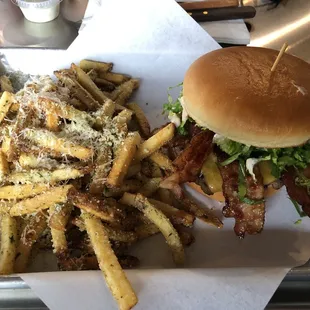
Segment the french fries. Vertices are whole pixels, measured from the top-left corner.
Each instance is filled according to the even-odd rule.
[[[42,194],[40,194],[32,198],[27,199],[16,203],[10,208],[10,216],[20,216],[25,214],[29,214],[52,207],[53,205],[67,202],[67,195],[70,189],[74,187],[71,185],[64,185],[66,186],[61,186],[53,188],[49,190]]]
[[[88,235],[89,235],[91,243],[94,249],[100,268],[102,271],[106,281],[115,299],[117,300],[120,310],[130,310],[138,301],[137,297],[127,278],[118,261],[118,260],[113,251],[110,244],[108,235],[105,230],[105,228],[99,219],[89,214],[83,212],[82,215]]]
[[[162,146],[173,138],[175,129],[175,124],[171,123],[167,125],[167,126],[163,128],[154,135],[140,145],[137,152],[135,159],[138,161],[140,161],[145,158],[149,156],[160,149]]]
[[[17,232],[17,227],[15,219],[9,215],[2,215],[0,220],[1,234],[0,260],[0,275],[5,275],[10,274],[14,272],[14,263],[16,250]]]
[[[14,200],[27,198],[32,197],[36,195],[46,191],[50,188],[50,184],[26,184],[24,185],[17,185],[0,187],[0,199]]]
[[[130,205],[139,209],[151,222],[155,224],[164,236],[166,240],[172,251],[174,262],[178,265],[182,265],[184,262],[184,250],[179,236],[177,232],[167,217],[158,209],[151,204],[148,199],[140,194],[135,195],[129,193],[125,193],[120,201],[121,203],[125,204]]]
[[[16,251],[15,267],[14,268],[17,273],[25,272],[28,263],[32,248],[43,232],[46,229],[47,225],[46,219],[47,215],[46,211],[42,211],[37,213],[33,215],[25,222],[24,227],[21,233],[21,237],[20,237]]]
[[[90,71],[90,70],[94,69],[101,73],[104,73],[109,71],[112,69],[113,65],[112,63],[108,63],[83,59],[85,60],[81,60],[79,64],[80,68],[86,72]]]
[[[13,102],[13,96],[10,92],[6,91],[5,90],[1,96],[0,101],[0,123],[3,121],[7,114],[10,109],[11,106]]]
[[[23,172],[14,172],[8,175],[5,179],[8,182],[15,184],[26,184],[47,183],[51,185],[62,181],[79,178],[83,176],[90,171],[88,167],[78,169],[71,167],[66,168],[58,169],[52,171],[41,169],[34,169],[29,171]]]
[[[49,131],[38,129],[35,130],[27,128],[23,130],[23,134],[26,138],[40,146],[57,152],[84,160],[90,159],[94,155],[92,150],[76,144],[67,139],[58,137],[54,134]]]
[[[137,121],[141,131],[144,138],[148,138],[150,135],[150,125],[143,111],[139,105],[135,103],[130,103],[126,106],[135,113],[135,117]]]
[[[36,251],[54,251],[60,270],[102,270],[107,283],[121,310],[130,309],[139,301],[122,268],[137,267],[139,259],[127,254],[133,244],[137,246],[143,239],[162,233],[166,240],[176,264],[181,266],[184,261],[184,248],[195,240],[191,229],[197,217],[220,228],[222,223],[209,209],[200,207],[186,198],[179,184],[171,182],[172,188],[163,186],[167,179],[181,176],[185,167],[186,176],[190,174],[188,159],[195,155],[199,161],[205,154],[196,155],[195,147],[206,144],[203,137],[179,158],[172,162],[165,146],[175,135],[175,124],[169,124],[162,128],[151,132],[149,123],[142,109],[135,103],[129,103],[128,100],[139,85],[139,79],[123,74],[112,72],[113,63],[82,60],[78,65],[72,64],[70,68],[54,72],[58,81],[46,76],[30,78],[23,89],[14,94],[9,79],[0,76],[0,87],[3,94],[0,100],[1,145],[0,154],[0,215],[1,237],[0,273],[25,272]]]
[[[127,172],[130,164],[135,155],[136,151],[141,139],[139,133],[135,132],[136,133],[129,134],[125,140],[123,144],[118,151],[118,155],[114,162],[111,170],[107,180],[107,184],[112,187],[119,187],[122,183]]]

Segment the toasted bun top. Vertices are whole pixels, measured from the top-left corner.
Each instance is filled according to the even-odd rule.
[[[183,97],[186,111],[195,120],[197,124],[235,141],[259,147],[279,148],[299,145],[305,143],[310,137],[310,65],[302,60],[285,53],[280,60],[274,72],[271,72],[271,68],[279,52],[271,49],[248,47],[233,47],[216,50],[201,57],[192,64],[186,73],[183,85]]]

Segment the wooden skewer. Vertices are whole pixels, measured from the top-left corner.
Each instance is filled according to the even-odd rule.
[[[275,69],[279,62],[281,58],[285,52],[288,47],[288,44],[285,42],[282,47],[273,65],[271,69],[271,72],[275,71]]]

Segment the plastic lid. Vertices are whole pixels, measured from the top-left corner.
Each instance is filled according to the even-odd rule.
[[[63,0],[11,0],[14,4],[22,8],[49,8],[54,6],[60,3]]]

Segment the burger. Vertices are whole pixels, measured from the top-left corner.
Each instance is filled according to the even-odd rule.
[[[225,202],[223,209],[224,216],[235,218],[235,233],[242,238],[246,233],[255,234],[262,231],[265,217],[265,197],[285,186],[290,197],[301,216],[310,215],[310,134],[310,65],[301,59],[284,53],[273,72],[271,69],[278,55],[278,51],[264,48],[246,47],[232,47],[213,51],[197,59],[186,72],[179,98],[175,102],[169,95],[169,102],[163,106],[170,120],[175,123],[178,132],[170,145],[174,151],[173,157],[177,171],[164,180],[162,186],[170,189],[172,184],[176,185],[189,182],[193,186],[213,198]],[[187,167],[185,164],[178,166],[179,159],[191,148],[192,153],[187,158]],[[182,145],[181,140],[184,147],[177,149],[176,145]]]

